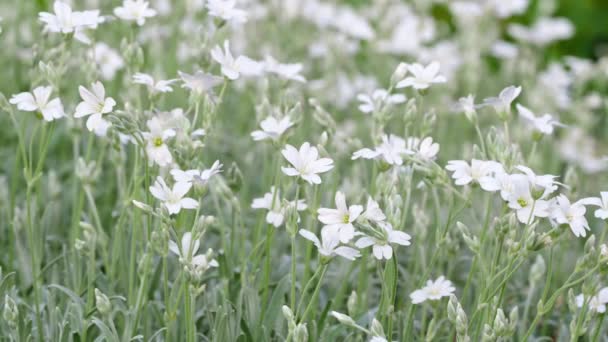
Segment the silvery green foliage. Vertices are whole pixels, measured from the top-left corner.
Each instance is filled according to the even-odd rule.
[[[334,1],[124,0],[115,2],[40,0],[2,3],[0,69],[0,251],[0,339],[10,341],[440,341],[599,340],[606,332],[608,252],[605,221],[608,217],[606,93],[608,58],[588,59],[551,53],[558,42],[571,39],[577,28],[557,14],[556,1],[500,0],[478,1]]]

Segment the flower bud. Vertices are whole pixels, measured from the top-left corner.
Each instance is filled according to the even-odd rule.
[[[509,323],[505,315],[503,310],[500,308],[498,309],[497,310],[496,315],[494,321],[494,328],[496,335],[501,336],[506,336],[508,332],[509,324]]]
[[[394,85],[400,81],[404,79],[407,74],[408,70],[408,64],[401,62],[400,62],[392,74],[391,77],[390,81],[391,85]]]
[[[356,292],[356,291],[353,290],[348,298],[347,303],[347,309],[349,314],[351,315],[355,315],[358,302],[358,296]]]
[[[546,266],[545,262],[543,258],[540,254],[538,254],[533,265],[531,267],[529,275],[529,283],[534,284],[538,283],[544,274],[546,270]]]
[[[355,321],[349,316],[345,314],[334,311],[330,311],[332,312],[330,314],[335,318],[342,324],[350,326],[356,325]]]
[[[308,342],[308,333],[306,325],[307,324],[301,323],[296,326],[294,333],[294,342]]]
[[[18,321],[19,312],[18,307],[14,300],[8,295],[5,295],[5,303],[3,313],[3,318],[12,329],[14,329],[17,327]]]
[[[371,325],[371,332],[373,336],[383,337],[385,336],[384,333],[382,325],[378,320],[374,318]]]
[[[112,309],[111,303],[107,296],[103,293],[97,288],[95,288],[95,301],[97,310],[103,315],[109,314],[111,311],[111,307]]]

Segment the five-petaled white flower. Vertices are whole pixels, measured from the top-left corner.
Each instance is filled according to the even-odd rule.
[[[49,86],[45,87],[41,86],[36,88],[31,92],[23,92],[12,96],[9,102],[17,106],[18,109],[24,111],[39,111],[45,121],[52,121],[61,118],[65,116],[63,106],[60,99],[56,98],[49,101],[50,96],[53,88]]]
[[[429,88],[432,84],[439,83],[444,83],[447,81],[445,77],[439,74],[440,65],[438,61],[434,61],[426,66],[416,63],[408,66],[408,71],[413,75],[405,78],[397,83],[396,88],[412,87],[417,90],[423,90]]]
[[[156,198],[161,201],[165,208],[168,210],[169,214],[178,214],[183,209],[196,209],[199,204],[196,200],[188,197],[184,197],[192,187],[192,183],[180,182],[175,183],[172,189],[167,185],[162,177],[158,176],[154,184],[149,189],[152,195]]]
[[[543,134],[550,135],[554,132],[554,127],[565,127],[557,120],[555,120],[551,114],[545,114],[539,117],[535,116],[535,114],[527,108],[517,103],[516,107],[520,116],[528,122],[531,123],[534,129]]]
[[[400,137],[390,134],[392,135],[383,135],[381,144],[373,149],[365,148],[359,150],[353,153],[352,160],[355,160],[359,158],[370,159],[382,158],[383,161],[391,165],[403,165],[403,156],[415,154],[414,152],[406,148],[406,141]]]
[[[373,254],[378,260],[387,259],[391,259],[393,254],[393,247],[389,244],[393,243],[408,247],[411,243],[411,236],[404,232],[400,231],[394,230],[391,224],[387,222],[379,222],[378,225],[382,230],[377,231],[378,235],[373,237],[369,236],[363,236],[356,241],[355,246],[359,248],[366,248],[372,245]]]
[[[306,141],[300,148],[299,150],[293,146],[288,144],[281,152],[284,157],[293,167],[281,167],[283,173],[289,176],[301,177],[304,180],[310,184],[321,184],[321,179],[318,174],[326,172],[330,170],[334,167],[332,158],[318,158],[319,156],[317,148],[312,146]]]
[[[415,153],[415,157],[416,157],[422,160],[434,160],[439,152],[440,146],[438,143],[434,142],[432,137],[427,137],[421,140],[417,138],[409,138],[407,141],[407,148]]]
[[[151,93],[165,93],[173,91],[171,85],[177,81],[177,79],[163,80],[155,80],[151,75],[143,73],[137,73],[133,75],[133,82],[139,84],[146,85]]]
[[[155,163],[162,167],[170,165],[173,161],[173,159],[166,142],[170,138],[174,137],[176,134],[175,130],[170,128],[164,128],[162,122],[156,117],[154,117],[146,122],[150,132],[144,132],[142,136],[147,140],[146,149],[147,154],[150,161]]]
[[[608,287],[605,287],[598,291],[598,293],[594,296],[592,296],[587,304],[588,308],[593,312],[598,313],[606,313],[606,304],[608,304]],[[583,307],[586,299],[585,295],[579,294],[576,298],[576,303],[579,308]]]
[[[308,209],[305,200],[292,201],[285,204],[280,196],[280,191],[273,186],[269,192],[265,193],[263,197],[254,199],[251,206],[254,209],[264,209],[268,210],[266,217],[266,222],[273,225],[277,228],[281,226],[284,222],[288,209],[294,208],[298,211],[302,211]]]
[[[140,0],[123,0],[122,6],[114,8],[114,14],[119,18],[126,21],[132,21],[136,22],[139,27],[145,24],[146,18],[150,18],[156,16],[157,12],[153,9],[148,7],[149,5],[148,1]]]
[[[595,197],[586,198],[581,200],[580,202],[586,205],[591,205],[599,207],[599,208],[595,210],[594,215],[597,218],[604,220],[608,218],[608,192],[601,192],[600,194],[601,198]]]
[[[207,184],[212,176],[220,173],[223,165],[217,159],[210,168],[202,170],[194,169],[183,171],[179,169],[174,169],[170,172],[176,182],[184,182],[191,183],[195,185],[203,186]]]
[[[550,203],[542,198],[534,197],[530,188],[531,185],[527,177],[523,175],[511,175],[511,189],[507,196],[508,207],[515,210],[517,218],[522,224],[531,224],[535,217],[548,217],[550,213]]]
[[[492,97],[484,99],[484,106],[492,106],[499,115],[510,114],[512,101],[518,97],[522,90],[521,86],[516,87],[514,86],[510,86],[503,89],[500,93],[498,97]]]
[[[313,232],[303,229],[299,230],[299,234],[306,239],[314,243],[317,248],[320,255],[330,258],[337,255],[345,258],[349,260],[353,260],[360,256],[360,252],[353,248],[346,246],[340,246],[340,238],[335,232],[327,230],[321,230],[321,241]]]
[[[75,39],[86,44],[90,44],[90,40],[84,32],[87,29],[94,29],[105,20],[99,16],[99,10],[79,11],[72,11],[72,8],[67,4],[61,1],[54,1],[54,13],[42,12],[39,13],[39,20],[45,23],[45,30],[49,32],[68,34],[73,34]]]
[[[361,214],[364,211],[363,206],[359,205],[353,205],[349,206],[346,204],[345,195],[338,190],[335,195],[335,199],[336,209],[324,208],[318,209],[318,220],[326,225],[322,230],[330,230],[336,232],[341,242],[346,243],[350,241],[355,235],[355,229],[353,224]]]
[[[219,46],[215,46],[211,51],[211,55],[214,60],[221,65],[222,74],[231,80],[237,80],[241,75],[246,76],[258,76],[263,72],[263,68],[262,64],[246,56],[242,55],[234,58],[230,50],[230,44],[228,40],[224,40],[224,50]]]
[[[558,224],[564,224],[568,225],[576,237],[586,237],[586,230],[591,230],[585,217],[586,211],[584,204],[584,200],[571,203],[565,195],[562,194],[556,197],[556,204],[553,208],[552,217]]]
[[[360,102],[359,106],[359,110],[364,113],[370,113],[381,110],[386,106],[390,106],[402,103],[406,101],[406,97],[402,94],[389,94],[387,90],[383,89],[375,89],[371,95],[365,94],[358,94],[357,98]]]
[[[206,6],[209,11],[209,15],[213,17],[217,17],[227,21],[232,21],[238,23],[243,23],[247,20],[247,16],[245,11],[240,9],[235,8],[236,0],[208,0]]]
[[[455,289],[451,281],[447,280],[444,276],[441,276],[434,281],[429,279],[426,284],[423,288],[416,290],[409,295],[411,299],[413,304],[419,304],[428,300],[438,300],[444,297],[450,296],[455,290]]]
[[[91,87],[92,91],[90,91],[86,88],[82,86],[79,86],[79,90],[80,96],[83,101],[77,105],[74,117],[77,118],[89,116],[86,123],[87,129],[90,131],[95,131],[100,127],[110,125],[107,121],[102,118],[102,115],[111,112],[116,103],[113,98],[105,96],[105,88],[101,82],[94,82]]]
[[[378,223],[383,221],[387,218],[380,208],[378,203],[370,196],[368,198],[365,210],[359,217],[364,219]]]
[[[260,122],[260,126],[262,130],[256,130],[251,133],[253,140],[257,141],[269,139],[276,141],[294,124],[287,115],[279,120],[273,116],[270,116]]]

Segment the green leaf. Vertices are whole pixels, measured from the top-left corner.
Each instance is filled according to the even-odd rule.
[[[289,285],[289,275],[287,275],[281,279],[274,290],[271,299],[269,303],[264,318],[263,316],[262,326],[265,326],[268,330],[269,333],[278,319],[282,317],[281,314],[281,308],[284,302],[284,297],[288,289]]]
[[[392,255],[394,256],[386,263],[384,272],[383,283],[383,287],[378,312],[381,317],[385,318],[389,313],[389,308],[394,305],[395,298],[396,294],[397,284],[397,263],[396,256]]]

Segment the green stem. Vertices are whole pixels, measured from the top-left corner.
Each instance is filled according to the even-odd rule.
[[[306,309],[300,321],[300,322],[304,322],[307,318],[310,313],[311,310],[316,301],[316,299],[320,290],[322,282],[323,279],[328,266],[327,264],[324,264],[321,269],[321,272],[319,276],[319,279],[316,286],[309,303],[308,304]]]

